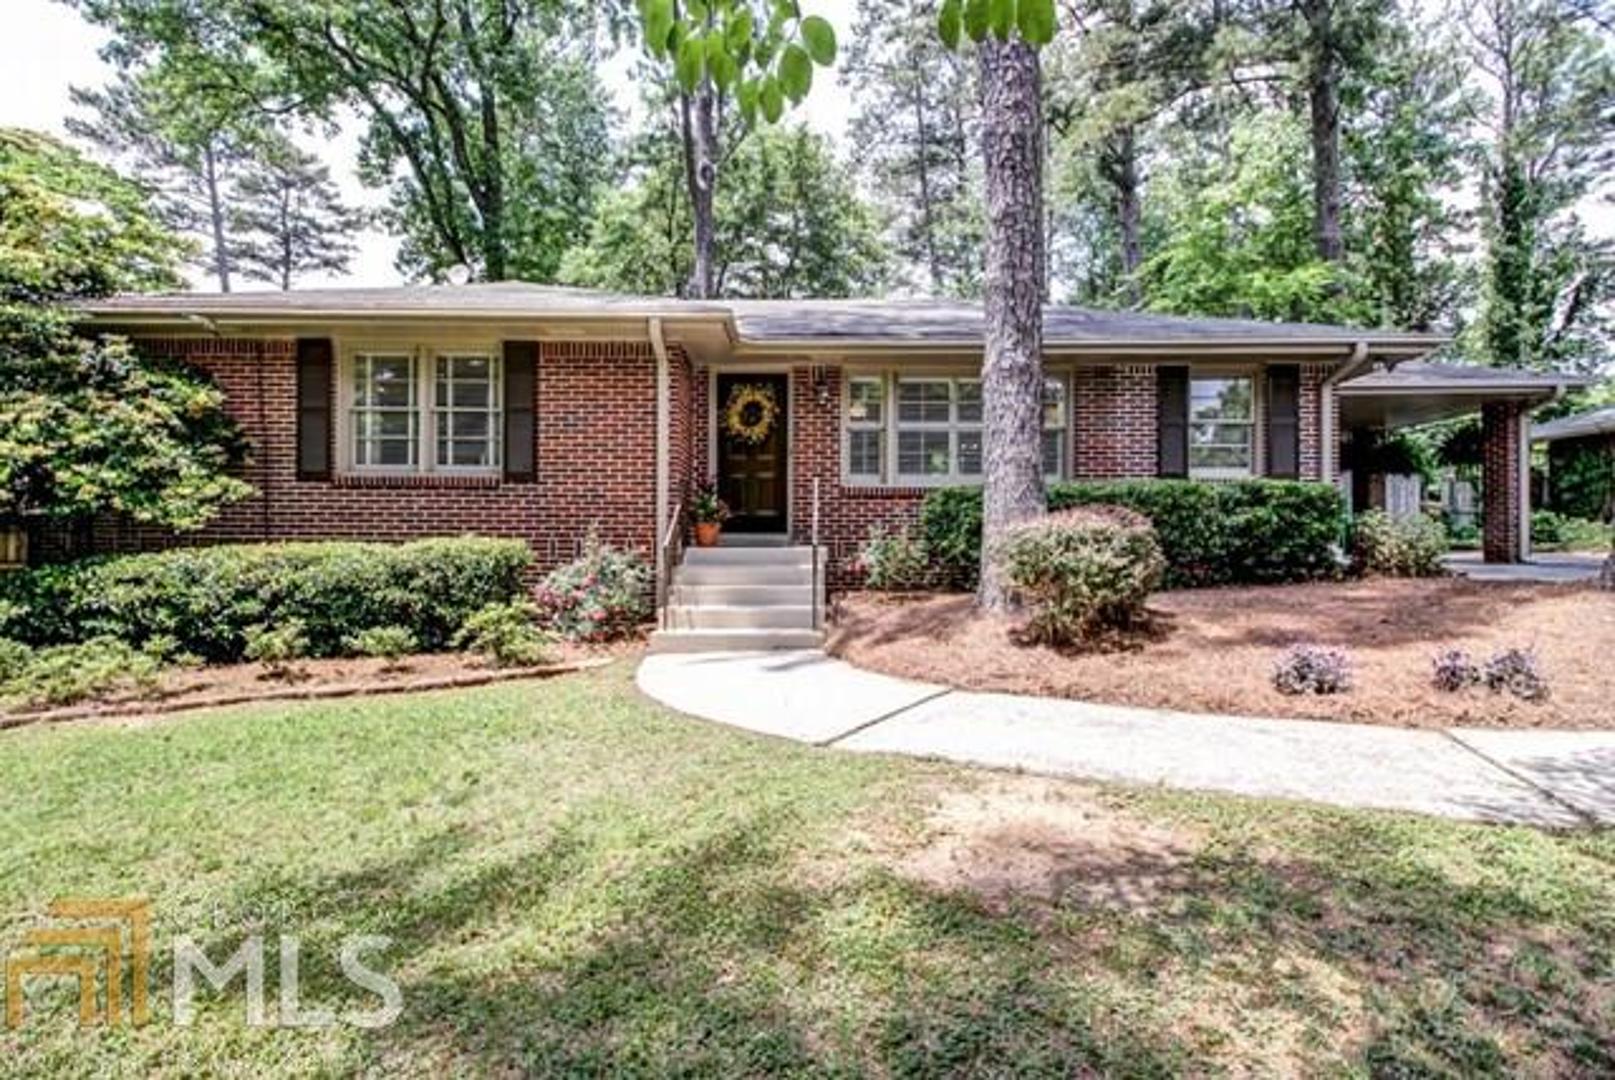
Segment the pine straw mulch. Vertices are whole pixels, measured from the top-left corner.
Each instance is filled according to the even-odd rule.
[[[458,652],[413,655],[401,659],[395,668],[373,658],[340,658],[297,661],[287,674],[276,674],[257,663],[165,668],[156,687],[148,691],[124,690],[96,700],[66,706],[26,708],[0,705],[0,730],[30,724],[101,718],[131,718],[264,701],[325,699],[467,687],[521,679],[546,678],[597,667],[643,648],[640,640],[598,645],[559,642],[550,648],[547,662],[537,666],[500,668],[488,665],[475,656]]]
[[[1591,587],[1436,580],[1369,579],[1349,582],[1162,592],[1151,598],[1147,628],[1089,650],[1065,652],[1017,643],[1016,622],[976,615],[969,595],[849,594],[837,601],[829,650],[857,665],[889,674],[959,687],[1198,712],[1321,719],[1410,727],[1615,728],[1615,596]],[[1481,664],[1498,648],[1534,649],[1552,690],[1547,702],[1529,703],[1481,688],[1447,694],[1431,686],[1431,658],[1446,646],[1466,648]],[[1346,647],[1354,662],[1355,686],[1347,695],[1292,697],[1277,693],[1270,681],[1274,662],[1285,648],[1302,642]]]

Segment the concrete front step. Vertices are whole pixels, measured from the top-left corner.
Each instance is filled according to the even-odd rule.
[[[815,649],[822,646],[824,638],[823,632],[807,629],[676,629],[655,631],[650,637],[648,650],[652,653],[697,652],[721,652]]]
[[[674,572],[673,587],[699,586],[798,586],[811,588],[814,576],[810,564],[795,565],[751,564],[684,564]]]
[[[707,548],[693,547],[686,549],[684,560],[685,566],[762,565],[795,566],[810,567],[812,563],[812,548],[808,546],[775,547],[717,547]],[[820,548],[821,565],[825,558],[825,549]]]
[[[812,629],[813,609],[809,604],[798,605],[699,605],[671,607],[668,612],[669,627],[679,629],[708,629],[731,628],[764,629],[776,628],[793,629]]]
[[[675,606],[722,605],[807,605],[812,603],[812,588],[810,583],[805,581],[799,584],[684,584],[676,578],[668,601]]]

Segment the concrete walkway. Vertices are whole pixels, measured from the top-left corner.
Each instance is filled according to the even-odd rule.
[[[1464,819],[1560,827],[1615,823],[1615,732],[1434,731],[1298,720],[1201,715],[999,694],[966,692],[870,673],[816,651],[649,656],[638,669],[637,682],[646,694],[679,711],[752,731],[850,751],[894,753],[1056,775],[1313,801],[1333,805],[1411,811]]]
[[[1513,564],[1486,564],[1479,552],[1457,552],[1444,557],[1443,564],[1449,572],[1476,581],[1493,582],[1567,584],[1597,580],[1606,555],[1591,553],[1535,553],[1529,562]]]

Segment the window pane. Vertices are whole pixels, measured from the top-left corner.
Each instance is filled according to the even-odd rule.
[[[1251,424],[1230,424],[1194,423],[1189,430],[1192,443],[1204,445],[1224,445],[1244,448],[1250,446],[1251,434]]]
[[[438,460],[440,465],[452,467],[484,467],[493,465],[490,444],[484,441],[457,441],[439,442]]]
[[[383,439],[372,442],[371,464],[386,466],[409,466],[414,464],[416,443],[412,440]]]
[[[408,407],[413,405],[415,392],[413,359],[404,357],[372,357],[369,366],[368,404],[383,407]]]
[[[948,423],[950,419],[950,409],[951,385],[948,380],[900,380],[898,388],[898,418],[901,423]]]
[[[946,476],[950,470],[950,435],[945,431],[907,431],[899,433],[898,458],[898,472],[906,476]]]
[[[1191,417],[1195,419],[1250,419],[1252,415],[1252,380],[1248,378],[1196,378],[1191,381]]]
[[[486,382],[492,378],[491,361],[486,357],[456,357],[449,360],[452,367],[453,379]]]
[[[957,410],[957,420],[961,423],[980,423],[983,417],[981,387],[980,382],[975,380],[961,380],[957,386],[958,399]]]
[[[414,413],[398,411],[378,411],[367,414],[370,422],[367,435],[403,438],[409,438],[414,433]]]
[[[979,429],[968,429],[959,431],[958,440],[958,473],[964,476],[980,476],[982,472],[982,455],[983,451],[982,434]]]
[[[1044,431],[1042,439],[1042,462],[1045,475],[1053,477],[1064,476],[1065,434],[1063,430]]]
[[[879,379],[857,378],[849,382],[848,418],[850,422],[875,424],[881,422],[883,417],[883,381]]]
[[[1059,379],[1047,379],[1044,386],[1043,397],[1043,424],[1045,428],[1056,428],[1064,426],[1066,389],[1064,381]]]
[[[848,469],[849,475],[864,477],[879,477],[881,473],[882,443],[882,432],[875,430],[856,430],[849,433],[849,454]]]
[[[1189,464],[1192,469],[1227,469],[1248,471],[1251,466],[1251,454],[1248,446],[1235,447],[1227,446],[1203,446],[1191,445],[1189,452]]]
[[[486,441],[489,435],[490,423],[490,414],[482,412],[463,412],[451,414],[449,435],[457,439],[480,439]]]

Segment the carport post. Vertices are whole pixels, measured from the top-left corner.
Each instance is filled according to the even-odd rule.
[[[1483,503],[1485,514],[1483,537],[1483,556],[1486,563],[1514,563],[1528,561],[1530,554],[1529,432],[1530,410],[1520,401],[1492,400],[1484,403],[1482,409],[1483,445]]]

